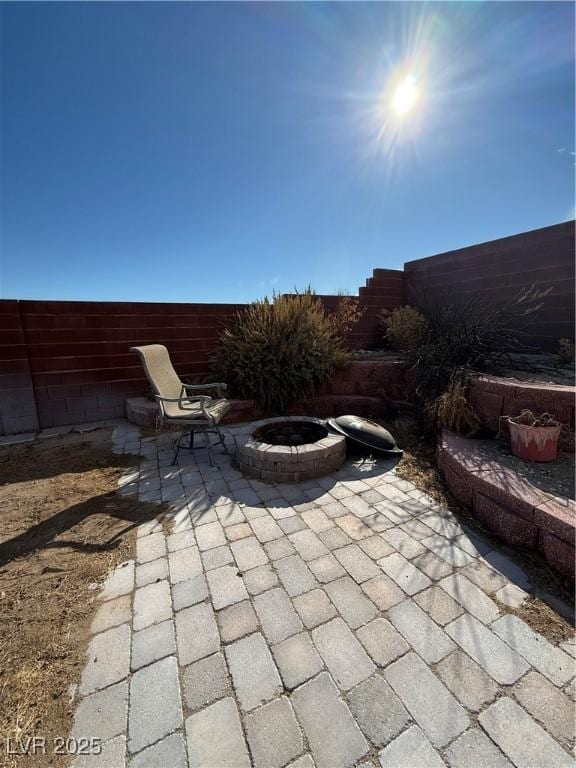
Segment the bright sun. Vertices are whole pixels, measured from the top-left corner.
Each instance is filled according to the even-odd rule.
[[[419,93],[412,76],[408,75],[399,82],[392,93],[391,102],[391,108],[398,116],[403,115],[411,111],[418,100]]]

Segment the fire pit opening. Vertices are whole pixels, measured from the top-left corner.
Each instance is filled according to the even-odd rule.
[[[329,431],[321,424],[309,421],[295,421],[283,421],[263,426],[256,430],[253,434],[254,439],[260,442],[273,445],[286,446],[299,446],[314,443],[327,437]]]
[[[288,483],[301,482],[316,477],[337,471],[345,460],[346,453],[345,436],[330,432],[321,420],[310,417],[279,417],[263,420],[249,426],[243,434],[237,437],[236,464],[242,472],[265,482]]]

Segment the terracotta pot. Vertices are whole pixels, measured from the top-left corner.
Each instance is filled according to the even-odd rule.
[[[558,441],[561,430],[560,426],[537,427],[516,423],[509,419],[508,421],[511,439],[511,448],[514,455],[525,460],[539,462],[548,462],[553,461],[557,458],[558,448]]]

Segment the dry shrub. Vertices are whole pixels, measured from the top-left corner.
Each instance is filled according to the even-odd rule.
[[[418,371],[418,394],[428,402],[435,399],[447,389],[453,381],[463,382],[471,372],[490,370],[503,361],[510,362],[512,353],[527,350],[524,340],[528,329],[542,305],[542,299],[551,291],[533,288],[523,289],[512,298],[504,302],[496,302],[478,294],[470,294],[452,301],[446,297],[424,297],[421,308],[426,321],[425,330],[417,345],[404,353],[405,360]]]
[[[508,416],[504,417],[517,424],[535,427],[552,427],[563,426],[554,416],[547,412],[539,415],[534,414],[534,412],[528,409],[524,409],[518,416]]]
[[[566,365],[573,364],[575,360],[575,345],[574,340],[563,338],[558,341],[559,349],[557,355],[558,363],[561,365]]]
[[[338,336],[320,301],[308,290],[303,293],[286,296],[274,295],[272,301],[267,298],[255,302],[237,316],[235,324],[221,334],[219,345],[212,359],[213,370],[221,380],[225,381],[242,397],[255,400],[268,412],[284,412],[292,401],[311,395],[315,387],[327,380],[336,367],[344,364],[348,357],[342,341]]]
[[[346,343],[347,337],[350,332],[363,316],[365,308],[361,307],[358,298],[340,294],[337,308],[327,316],[333,330],[334,335]]]
[[[379,319],[384,331],[385,340],[394,350],[413,350],[417,348],[427,330],[427,320],[416,308],[409,306],[405,306],[391,310],[382,310],[379,314]]]
[[[480,425],[476,416],[466,397],[466,387],[464,383],[457,381],[453,381],[445,392],[440,395],[435,401],[428,406],[428,415],[437,427],[443,427],[459,433],[468,433],[476,431]]]

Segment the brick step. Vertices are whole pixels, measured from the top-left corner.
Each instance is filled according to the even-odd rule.
[[[380,308],[391,309],[400,306],[402,303],[401,297],[398,293],[393,295],[383,296],[362,295],[361,300],[361,304],[368,307],[376,309]]]
[[[403,277],[383,278],[379,278],[369,277],[366,281],[366,287],[386,287],[397,288],[401,289],[403,284]]]
[[[359,298],[368,297],[377,297],[394,299],[397,298],[400,300],[402,296],[402,291],[401,286],[396,287],[378,286],[371,286],[367,287],[359,287]]]
[[[576,504],[573,500],[556,496],[552,487],[548,492],[530,482],[523,473],[516,472],[512,466],[502,465],[495,456],[491,457],[487,449],[492,441],[469,439],[444,430],[437,451],[438,464],[450,489],[458,499],[471,508],[476,517],[497,536],[510,545],[536,550],[541,554],[551,567],[570,579],[574,578],[576,518]]]
[[[403,270],[395,269],[374,268],[373,271],[373,278],[384,278],[388,277],[391,278],[395,277],[401,280],[403,275]]]

